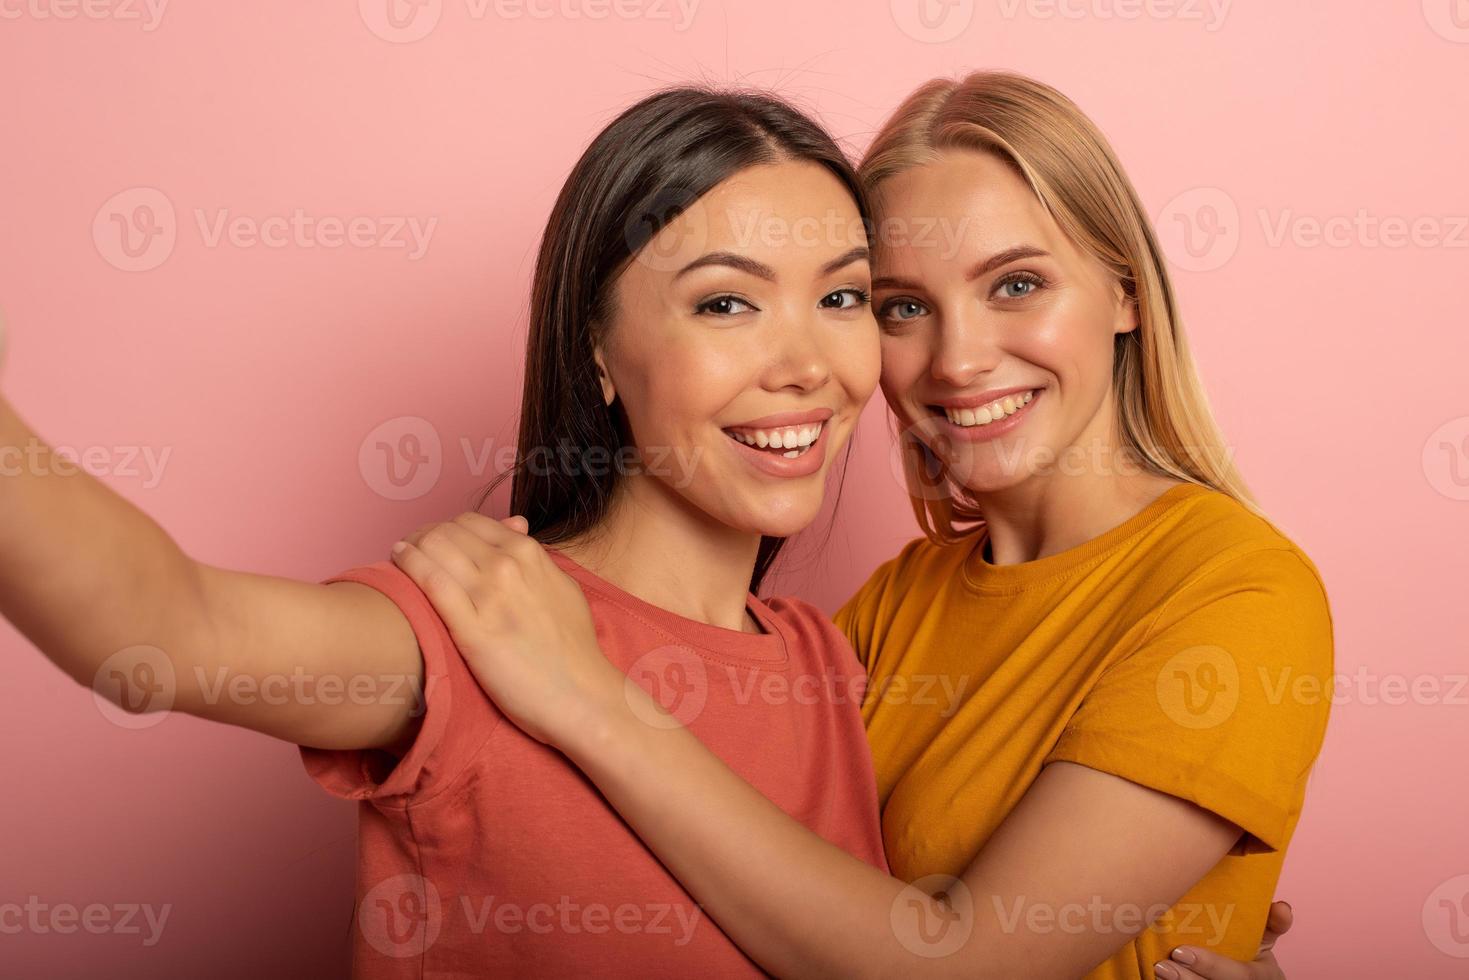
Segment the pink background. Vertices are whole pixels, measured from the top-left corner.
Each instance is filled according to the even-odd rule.
[[[534,241],[560,182],[589,137],[620,109],[657,85],[695,79],[768,85],[810,107],[857,153],[900,97],[926,78],[991,66],[1025,71],[1068,91],[1109,135],[1166,238],[1191,335],[1217,412],[1265,508],[1319,563],[1333,603],[1343,687],[1281,888],[1299,915],[1282,957],[1294,977],[1463,976],[1469,969],[1469,787],[1464,589],[1469,577],[1469,388],[1467,384],[1469,1],[1374,4],[1094,0],[938,0],[848,3],[694,2],[689,21],[671,0],[539,0],[539,5],[431,0],[399,31],[376,2],[177,4],[155,21],[137,0],[1,2],[0,300],[13,339],[4,383],[10,398],[53,444],[92,450],[94,468],[206,562],[309,579],[382,556],[399,533],[463,509],[487,476],[472,457],[510,444]],[[0,974],[31,976],[334,976],[344,970],[352,897],[354,811],[308,781],[291,746],[181,716],[135,731],[113,725],[79,688],[0,622],[0,724],[8,798],[0,809],[0,902],[172,904],[161,942],[146,949],[137,935],[0,934]],[[831,544],[783,580],[831,609],[916,531],[890,461],[884,409],[875,401],[864,422]],[[300,211],[314,217],[436,220],[426,253],[359,244],[274,247],[208,236],[220,210],[254,219]],[[390,443],[407,432],[440,439],[439,470],[399,493],[359,450],[380,423]],[[112,216],[145,218],[139,203],[155,204],[154,250],[127,257]],[[134,450],[170,454],[158,479]],[[1417,229],[1385,243],[1370,222]],[[1312,219],[1341,232],[1331,245],[1311,236]],[[1402,698],[1393,677],[1438,691]]]

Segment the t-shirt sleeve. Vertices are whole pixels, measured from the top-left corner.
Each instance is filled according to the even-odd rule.
[[[1245,831],[1236,853],[1280,850],[1291,835],[1304,798],[1306,777],[1322,746],[1332,693],[1333,629],[1327,598],[1316,570],[1291,549],[1255,551],[1208,568],[1178,590],[1160,609],[1136,649],[1106,669],[1083,701],[1045,762],[1071,761],[1192,802],[1236,824]]]
[[[876,646],[880,643],[884,611],[890,599],[890,588],[900,567],[911,558],[922,538],[907,544],[900,554],[879,566],[859,589],[833,616],[834,624],[845,636],[856,654],[858,660],[867,670],[871,670]]]
[[[400,807],[430,799],[451,784],[473,758],[502,717],[479,686],[429,599],[402,570],[389,561],[353,568],[322,582],[357,582],[376,589],[392,600],[410,622],[423,659],[424,671],[421,725],[402,758],[381,749],[330,750],[299,746],[301,757],[308,774],[327,791],[342,798]]]

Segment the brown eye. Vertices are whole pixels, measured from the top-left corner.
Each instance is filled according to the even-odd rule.
[[[731,316],[755,308],[750,304],[732,295],[721,295],[699,303],[695,308],[695,315]]]
[[[823,297],[820,305],[826,308],[850,309],[865,305],[870,301],[869,295],[860,289],[852,288],[847,288],[832,292]]]

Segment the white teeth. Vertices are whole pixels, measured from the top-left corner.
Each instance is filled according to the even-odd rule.
[[[1035,389],[1019,395],[1008,396],[976,409],[962,408],[946,408],[945,412],[950,422],[965,427],[985,425],[1013,414],[1030,402],[1034,397]]]
[[[789,450],[781,454],[789,458],[800,455],[820,437],[824,423],[817,423],[813,425],[795,426],[764,430],[725,430],[736,440],[747,445],[763,449]]]

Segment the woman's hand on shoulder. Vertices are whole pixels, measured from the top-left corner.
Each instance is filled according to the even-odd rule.
[[[450,521],[423,526],[394,546],[392,560],[429,597],[479,684],[515,724],[542,742],[559,746],[561,737],[573,732],[592,705],[622,688],[623,676],[601,653],[590,610],[579,584],[556,565],[539,542],[526,534],[527,524],[520,516],[500,521],[469,511]]]

